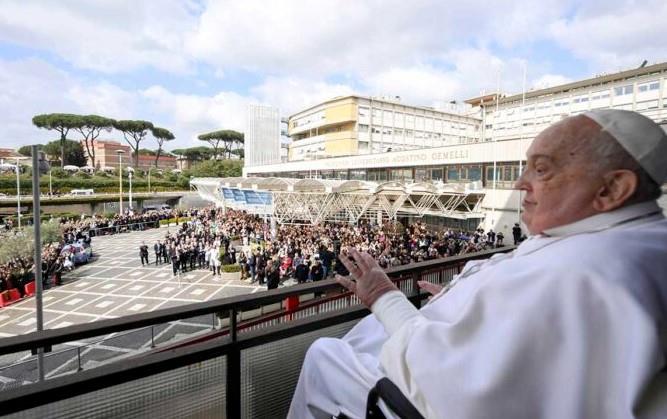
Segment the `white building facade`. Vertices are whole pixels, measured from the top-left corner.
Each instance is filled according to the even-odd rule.
[[[244,168],[244,176],[282,177],[384,181],[399,180],[405,182],[438,181],[446,183],[461,183],[482,182],[486,194],[481,206],[486,215],[480,224],[484,228],[503,232],[510,238],[511,226],[520,219],[520,194],[512,188],[525,163],[525,152],[536,135],[551,124],[566,117],[595,109],[609,108],[634,110],[667,127],[667,62],[598,77],[502,98],[496,103],[494,95],[483,100],[471,100],[479,116],[436,113],[426,108],[410,107],[391,102],[371,103],[369,98],[358,98],[354,123],[355,127],[356,154],[315,160],[293,159],[287,163]],[[327,112],[312,108],[296,115],[300,120],[294,144],[300,140],[322,135],[317,125],[324,117],[316,112]],[[455,226],[460,224],[428,220],[434,224]],[[304,131],[317,135],[298,137]]]
[[[281,121],[278,108],[253,104],[247,106],[246,126],[244,142],[244,157],[246,166],[251,167],[279,163],[281,162]]]

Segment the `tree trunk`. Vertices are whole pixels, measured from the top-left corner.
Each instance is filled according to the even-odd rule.
[[[135,139],[135,143],[136,145],[134,151],[135,152],[134,161],[134,169],[137,170],[138,170],[139,166],[139,145],[140,141],[136,141]]]
[[[61,131],[61,169],[64,169],[65,163],[65,143],[66,137],[64,131]]]
[[[161,149],[162,145],[160,144],[156,154],[155,165],[156,168],[158,168],[158,164],[160,155],[161,155]]]
[[[155,156],[155,167],[157,170],[158,165],[157,165],[160,160],[160,153],[162,153],[162,141],[158,140],[157,144],[158,144],[157,150],[157,154]]]

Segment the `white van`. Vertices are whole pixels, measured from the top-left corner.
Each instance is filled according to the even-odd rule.
[[[92,189],[72,189],[70,193],[70,195],[83,196],[92,195],[94,194],[94,190]]]

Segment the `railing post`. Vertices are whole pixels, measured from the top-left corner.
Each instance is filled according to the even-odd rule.
[[[81,347],[79,345],[77,348],[78,370],[78,371],[82,371],[81,360],[81,350],[80,352]]]
[[[415,295],[419,296],[420,292],[418,282],[420,278],[420,274],[417,270],[412,273],[412,290],[414,294]],[[416,302],[416,307],[419,308],[421,307],[421,299],[417,297]]]
[[[227,356],[226,393],[226,418],[241,418],[241,392],[240,350],[238,346],[233,344],[237,341],[237,328],[236,309],[229,309],[229,334],[232,344]]]
[[[151,348],[155,348],[154,337],[154,327],[152,324],[150,328],[151,332]]]

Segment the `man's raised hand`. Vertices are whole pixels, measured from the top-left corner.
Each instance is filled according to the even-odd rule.
[[[345,277],[336,274],[336,281],[349,290],[353,292],[359,297],[363,304],[370,308],[381,296],[390,291],[398,290],[372,256],[365,252],[361,253],[355,247],[348,247],[347,254],[341,255],[341,261],[350,273],[350,275]]]

